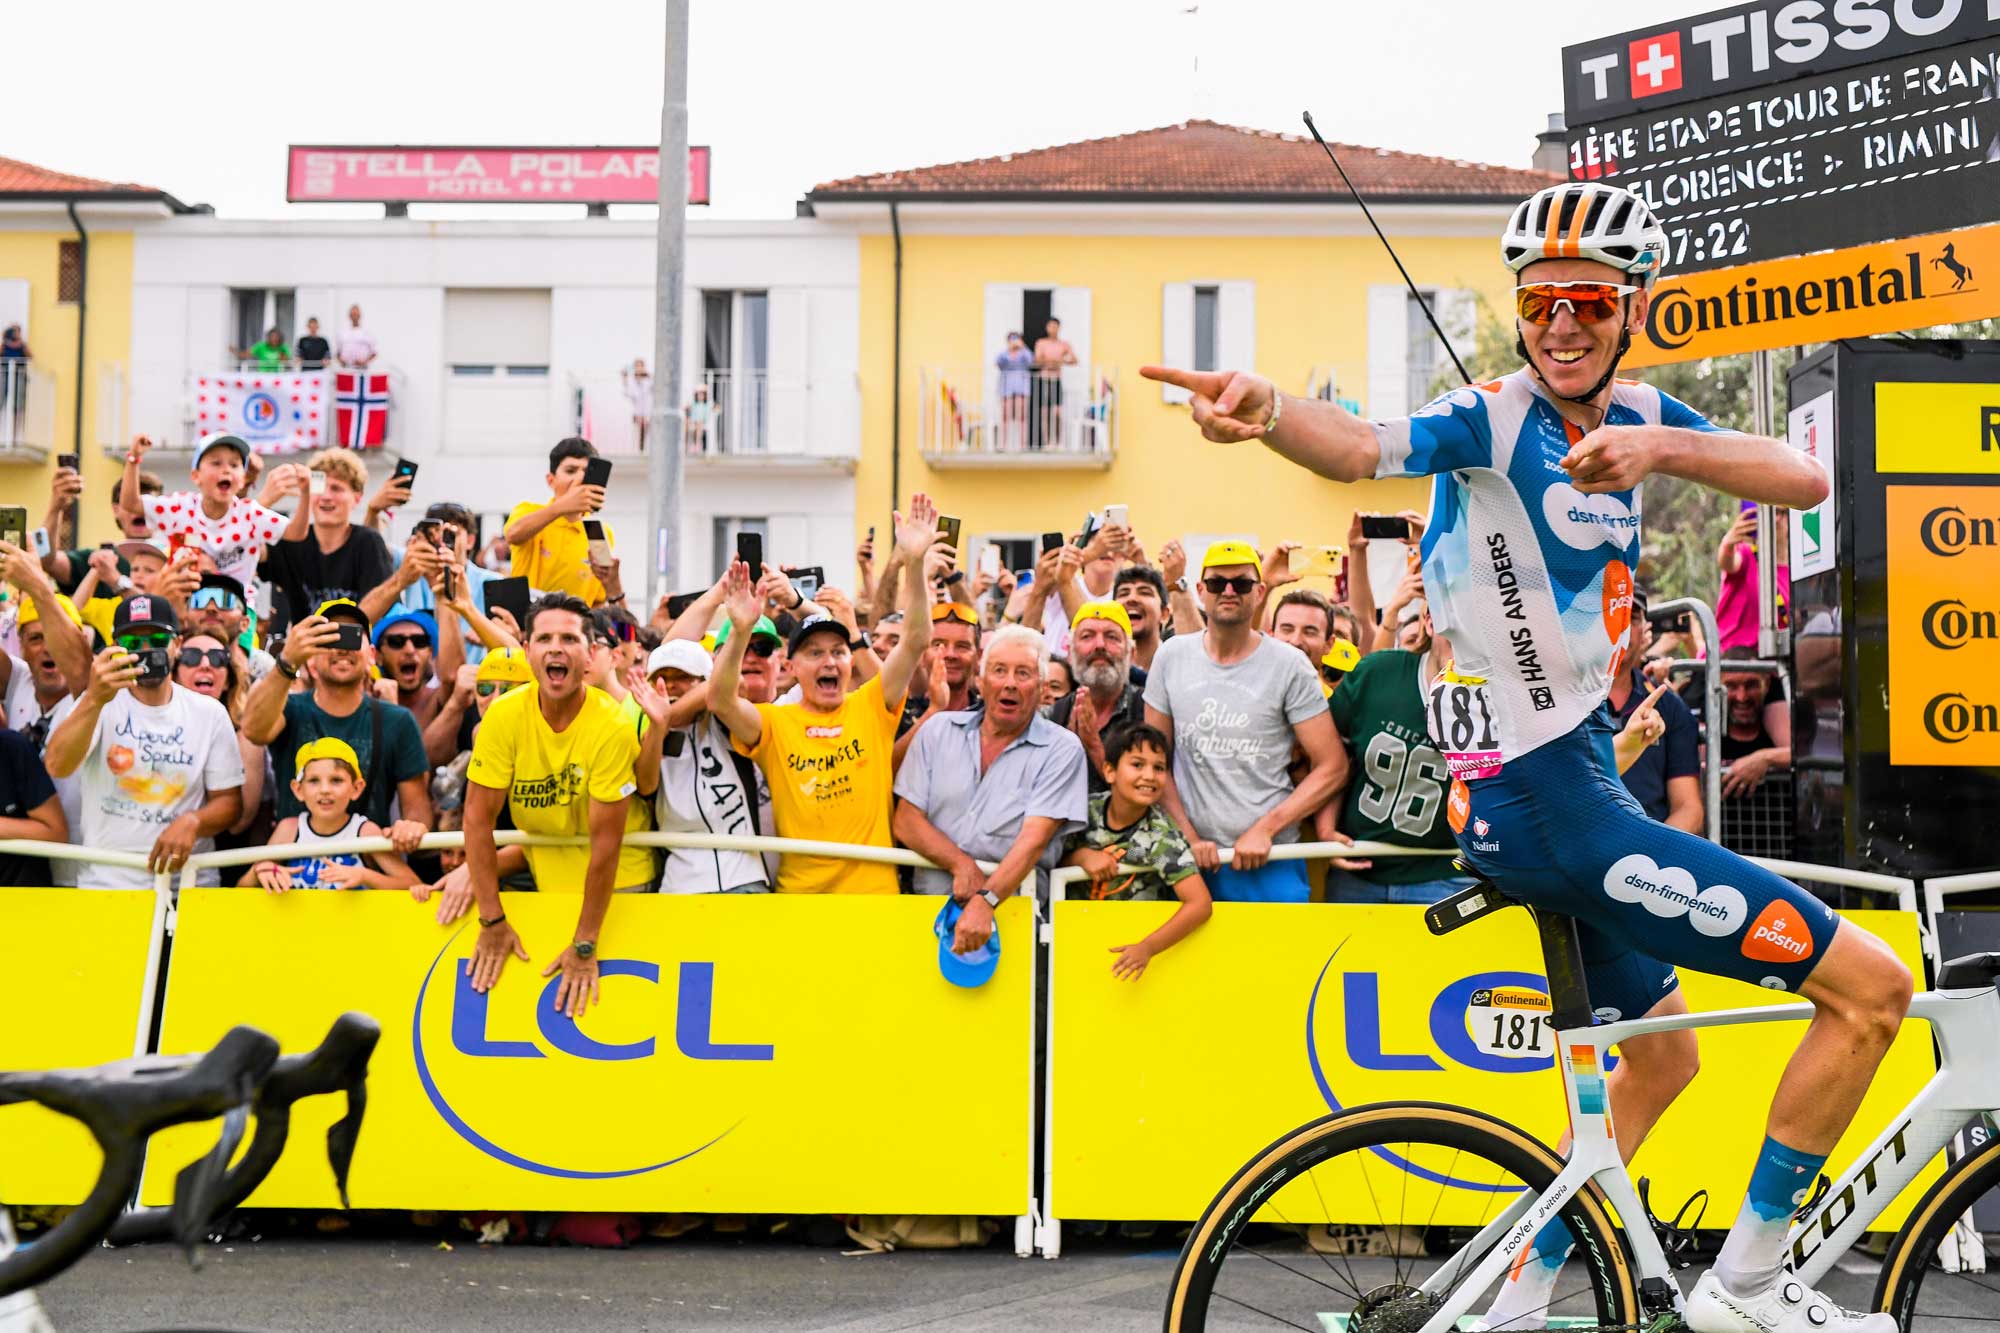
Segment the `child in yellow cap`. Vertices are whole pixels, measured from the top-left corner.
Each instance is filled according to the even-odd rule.
[[[294,844],[304,847],[352,839],[386,837],[384,830],[351,808],[360,798],[365,785],[357,755],[351,746],[339,738],[321,737],[302,746],[297,753],[292,792],[305,808],[302,814],[281,820],[268,841],[273,845]],[[310,854],[256,862],[239,883],[279,894],[291,889],[411,889],[415,897],[420,881],[401,856],[391,852],[370,853],[340,852]]]

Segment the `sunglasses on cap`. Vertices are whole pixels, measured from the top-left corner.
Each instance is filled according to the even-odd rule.
[[[428,634],[421,632],[414,632],[403,634],[386,634],[380,641],[380,646],[386,649],[397,650],[408,648],[427,649],[431,647],[431,640]]]
[[[1220,576],[1207,576],[1202,579],[1202,585],[1210,594],[1220,595],[1226,591],[1232,591],[1241,596],[1246,596],[1252,592],[1257,582],[1256,578],[1249,576],[1224,577]]]
[[[217,608],[225,610],[238,610],[244,607],[243,599],[227,589],[212,586],[198,589],[190,596],[189,605],[191,609],[202,609]]]
[[[205,664],[218,669],[225,668],[230,660],[228,650],[219,648],[207,649],[191,647],[183,647],[177,658],[178,665],[193,668]]]
[[[1584,323],[1598,323],[1614,318],[1620,313],[1622,298],[1642,290],[1639,286],[1594,282],[1552,282],[1524,284],[1516,288],[1517,314],[1524,320],[1537,326],[1551,323],[1561,306],[1567,304],[1577,319]]]
[[[476,695],[481,698],[487,698],[506,689],[513,688],[510,683],[491,681],[479,682],[475,685]]]
[[[172,641],[173,635],[164,631],[140,634],[136,633],[117,634],[114,639],[116,646],[129,652],[141,652],[151,649],[166,648]]]
[[[972,610],[957,602],[940,602],[932,605],[930,609],[930,619],[934,623],[947,619],[953,619],[972,626],[978,626],[978,617]]]

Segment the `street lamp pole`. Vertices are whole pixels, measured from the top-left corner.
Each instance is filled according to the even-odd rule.
[[[678,584],[681,563],[683,458],[682,336],[688,184],[688,51],[689,17],[687,0],[666,0],[664,87],[660,134],[653,395],[648,435],[649,471],[648,529],[652,540],[652,565],[647,587],[647,612]]]

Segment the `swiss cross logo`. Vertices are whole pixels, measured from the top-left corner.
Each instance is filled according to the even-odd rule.
[[[1628,51],[1628,67],[1631,73],[1631,97],[1639,99],[1679,90],[1682,86],[1681,36],[1677,30],[1631,41]]]

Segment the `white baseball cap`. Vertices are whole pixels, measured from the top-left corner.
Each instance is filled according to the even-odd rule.
[[[705,679],[709,677],[712,667],[711,655],[697,643],[689,640],[667,640],[653,650],[648,659],[647,674],[649,678],[663,670],[674,669],[696,678]]]

